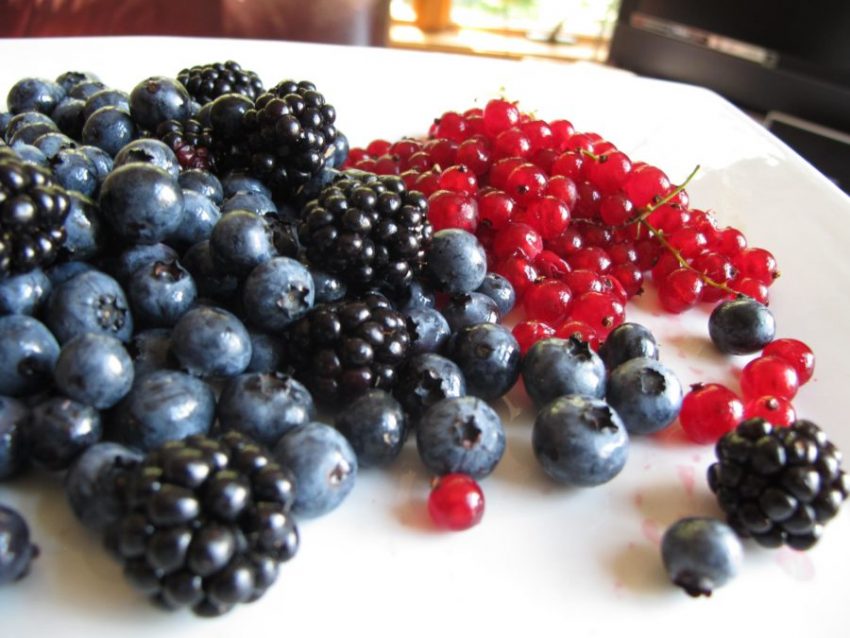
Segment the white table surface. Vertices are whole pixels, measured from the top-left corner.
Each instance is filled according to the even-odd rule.
[[[481,526],[459,534],[433,532],[425,508],[429,480],[411,442],[390,471],[363,471],[349,500],[326,517],[301,523],[302,548],[264,598],[217,620],[196,619],[189,613],[166,614],[150,606],[123,582],[119,569],[70,515],[56,478],[36,472],[0,487],[0,499],[25,512],[43,553],[26,579],[0,591],[0,636],[243,636],[504,636],[689,635],[845,636],[848,623],[846,574],[850,564],[850,516],[845,512],[827,526],[824,538],[812,551],[765,550],[748,541],[743,572],[709,599],[692,599],[667,583],[659,559],[658,540],[665,527],[682,515],[720,515],[703,477],[713,457],[712,447],[684,443],[675,426],[668,435],[633,440],[630,459],[623,473],[606,486],[586,490],[562,488],[548,480],[534,462],[530,445],[531,411],[527,399],[516,390],[496,406],[506,421],[509,449],[495,473],[483,482],[488,508]],[[752,244],[773,250],[784,274],[772,289],[771,304],[781,335],[809,342],[817,357],[815,377],[794,399],[799,415],[821,424],[839,447],[850,450],[847,399],[850,382],[850,332],[846,327],[850,303],[850,200],[782,143],[716,94],[693,87],[644,79],[600,66],[498,61],[436,54],[253,41],[125,38],[108,39],[0,41],[0,97],[23,76],[55,77],[65,70],[93,70],[109,85],[127,90],[151,75],[172,75],[189,65],[233,59],[258,72],[268,87],[285,78],[311,79],[337,108],[339,126],[355,145],[426,132],[431,120],[447,110],[463,110],[502,93],[545,118],[569,118],[579,130],[600,132],[633,158],[658,165],[678,182],[698,163],[704,167],[689,189],[693,207],[715,210],[721,223],[742,228]],[[663,358],[687,384],[701,380],[736,384],[735,373],[748,359],[719,357],[707,339],[705,307],[677,316],[661,316],[652,292],[629,307],[629,319],[648,323],[658,334]]]

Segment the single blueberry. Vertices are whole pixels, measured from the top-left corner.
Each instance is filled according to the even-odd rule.
[[[94,112],[103,107],[112,106],[129,113],[129,97],[127,93],[117,89],[105,88],[92,94],[86,99],[83,113],[85,119],[91,116]]]
[[[52,130],[56,130],[55,124],[49,115],[34,111],[29,111],[15,115],[8,120],[4,130],[4,138],[11,144],[11,138],[22,128],[31,124],[44,124],[48,126],[54,125]]]
[[[81,139],[82,134],[82,130],[85,120],[83,112],[85,104],[83,100],[77,99],[70,97],[66,97],[57,106],[52,113],[52,117],[57,125],[60,131],[71,138],[77,140]]]
[[[440,291],[452,294],[460,294],[474,291],[483,283],[487,270],[486,253],[476,237],[467,231],[452,228],[438,231],[433,236],[427,267],[428,272],[434,280],[436,286]]]
[[[605,395],[606,373],[604,364],[597,354],[584,342],[574,338],[565,339],[549,338],[538,341],[530,348],[523,359],[521,371],[526,390],[536,405],[540,407],[560,396],[571,394],[577,394],[600,398]]]
[[[472,292],[452,296],[446,304],[442,307],[441,311],[453,334],[468,326],[483,323],[497,323],[499,319],[498,305],[490,297],[482,293]]]
[[[438,475],[450,473],[465,473],[477,480],[491,474],[503,456],[506,443],[504,428],[498,415],[485,401],[471,396],[444,399],[433,405],[423,414],[416,427],[417,449],[422,460],[429,470]]]
[[[176,260],[162,261],[158,260],[143,265],[135,270],[130,277],[127,290],[136,323],[150,327],[171,327],[191,308],[197,298],[197,290],[193,279],[189,272]]]
[[[27,315],[37,315],[46,301],[52,289],[52,283],[43,270],[37,268],[28,272],[0,279],[0,315],[22,314]]]
[[[125,496],[122,491],[122,482],[126,482],[128,475],[141,461],[143,457],[141,453],[114,442],[101,442],[93,445],[83,452],[74,462],[69,469],[64,480],[65,493],[71,508],[77,518],[89,529],[96,532],[103,532],[106,528],[119,520],[125,512]]]
[[[25,162],[41,166],[45,168],[49,168],[49,162],[45,155],[36,147],[22,142],[19,142],[11,146],[11,147],[20,158]]]
[[[66,71],[59,75],[55,80],[57,84],[59,84],[66,93],[70,91],[77,85],[83,82],[93,82],[100,81],[96,74],[86,71]]]
[[[414,308],[406,312],[406,320],[408,331],[410,335],[410,354],[418,354],[428,352],[437,353],[441,351],[451,335],[451,328],[443,315],[436,308]]]
[[[32,143],[37,148],[50,160],[54,159],[58,152],[62,150],[68,150],[76,148],[77,144],[70,137],[63,133],[57,131],[53,131],[44,134],[39,137]]]
[[[55,287],[48,299],[45,317],[46,324],[61,343],[65,343],[75,336],[89,332],[113,336],[126,343],[133,333],[133,319],[128,302],[122,289],[116,280],[99,271],[91,270],[82,273]]]
[[[421,415],[434,404],[444,399],[460,397],[466,395],[466,384],[462,371],[454,362],[447,358],[434,353],[423,353],[412,357],[405,363],[398,375],[393,392],[415,424]]]
[[[399,311],[406,314],[415,309],[434,308],[436,305],[435,295],[425,283],[418,279],[413,279],[409,285],[397,292],[394,300]]]
[[[180,169],[180,164],[173,150],[160,140],[148,138],[142,138],[130,142],[117,153],[114,158],[114,168],[134,163],[149,164],[157,167],[165,171],[175,180],[179,179]]]
[[[86,154],[76,149],[64,149],[57,152],[50,163],[56,181],[66,190],[75,192],[87,197],[93,197],[96,193],[99,185],[96,167]]]
[[[224,430],[233,429],[244,433],[272,448],[282,436],[291,430],[309,422],[315,417],[315,406],[309,391],[299,382],[287,375],[276,373],[249,373],[234,377],[226,383],[219,398],[217,413],[220,428]]]
[[[114,337],[101,334],[85,333],[71,339],[61,349],[54,372],[54,376],[57,387],[65,394],[76,401],[102,410],[112,407],[128,393],[132,385],[134,377],[134,368],[132,360],[121,342]]]
[[[516,300],[516,296],[515,291],[511,283],[504,277],[496,273],[488,272],[476,292],[482,293],[488,296],[496,303],[500,317],[506,316],[514,307]]]
[[[83,126],[81,140],[83,144],[98,147],[113,157],[127,144],[135,138],[136,132],[134,121],[124,110],[111,106],[106,106],[94,112],[91,116],[87,118]]]
[[[231,172],[224,177],[221,182],[223,188],[224,198],[228,199],[238,193],[258,193],[263,195],[268,198],[271,198],[271,192],[267,186],[261,181],[244,173],[235,172]]]
[[[283,369],[285,364],[285,342],[278,336],[256,331],[249,331],[252,347],[252,353],[251,360],[245,372],[249,372],[272,373]]]
[[[521,356],[519,344],[508,328],[499,324],[491,323],[480,323],[463,328],[451,341],[449,356],[460,368],[466,381],[468,394],[488,400],[494,400],[506,394],[514,385],[519,377]]]
[[[220,207],[222,214],[236,210],[246,210],[261,215],[268,213],[272,213],[277,214],[278,210],[271,197],[259,192],[254,191],[238,192],[226,198]]]
[[[51,283],[52,288],[57,287],[81,273],[96,270],[95,266],[85,261],[69,261],[56,264],[50,267],[46,273]]]
[[[217,205],[205,196],[194,191],[183,188],[184,209],[180,224],[168,240],[173,244],[188,247],[200,241],[208,240],[212,234],[212,230],[220,218],[221,214]]]
[[[656,432],[668,426],[679,414],[683,396],[682,387],[675,374],[668,368],[655,359],[645,358],[629,359],[613,370],[608,378],[606,397],[610,405],[616,410],[631,434],[648,434]]]
[[[221,272],[241,276],[246,275],[256,266],[273,258],[277,254],[269,226],[261,216],[249,211],[236,210],[223,215],[213,229],[210,239],[210,252],[214,263]]]
[[[122,400],[111,414],[107,426],[108,438],[144,451],[149,451],[171,440],[179,440],[191,435],[209,433],[215,414],[215,397],[211,388],[203,381],[181,372],[170,370],[158,370],[139,377],[128,395]]]
[[[0,481],[10,478],[18,474],[27,466],[29,459],[29,443],[26,433],[30,417],[30,410],[21,402],[10,397],[0,396]]]
[[[192,308],[179,319],[172,332],[172,351],[183,369],[197,376],[234,376],[243,372],[250,362],[252,353],[250,336],[244,325],[235,315],[223,309],[205,306]]]
[[[257,328],[271,332],[281,331],[308,312],[314,303],[315,293],[313,278],[305,266],[296,260],[286,257],[275,257],[256,266],[245,280],[243,292],[243,301],[246,318]]]
[[[766,306],[748,297],[742,297],[735,300],[721,303],[711,313],[708,324],[710,339],[722,353],[740,355],[756,352],[772,341],[775,335],[775,319]]]
[[[208,171],[200,169],[188,169],[182,171],[178,179],[178,183],[183,190],[191,190],[204,196],[217,205],[220,205],[223,201],[224,196],[222,183],[214,174]]]
[[[624,467],[628,456],[629,438],[626,428],[616,411],[602,399],[578,395],[566,395],[556,399],[542,408],[535,419],[532,432],[532,445],[535,456],[547,475],[561,483],[586,487],[600,485],[613,479]]]
[[[701,517],[687,517],[679,520],[669,527],[662,536],[661,551],[664,566],[672,582],[683,589],[691,596],[710,595],[714,589],[723,585],[736,576],[743,564],[743,549],[740,541],[734,531],[727,525],[717,520]]]
[[[107,175],[111,172],[114,163],[111,155],[102,149],[96,146],[86,145],[78,146],[78,150],[86,155],[92,162],[95,168],[99,187]]]
[[[16,114],[28,111],[37,111],[49,115],[60,101],[65,97],[65,91],[60,85],[53,81],[41,78],[23,78],[14,84],[7,95],[7,106],[10,113]]]
[[[52,375],[59,352],[59,346],[53,334],[40,321],[25,315],[7,315],[0,318],[0,395],[16,397],[42,390],[52,379]]]
[[[133,362],[135,379],[139,379],[149,373],[159,370],[175,370],[177,365],[176,361],[171,355],[171,330],[164,328],[153,328],[145,330],[141,330],[135,333],[126,347]]]
[[[51,121],[50,123],[40,122],[30,123],[17,128],[16,132],[8,137],[9,144],[14,148],[20,144],[35,145],[36,140],[45,135],[54,132],[58,130],[55,124]]]
[[[274,456],[277,462],[293,474],[296,486],[296,500],[292,511],[296,516],[318,517],[337,508],[354,487],[358,466],[356,454],[344,436],[330,425],[314,421],[291,430],[280,439],[274,449]]]
[[[206,240],[197,243],[190,247],[183,256],[182,262],[184,266],[193,276],[199,296],[216,300],[225,305],[229,305],[236,297],[239,290],[240,280],[237,276],[225,273],[218,269],[213,261],[210,249],[210,242]]]
[[[30,444],[30,454],[33,461],[51,471],[65,470],[80,454],[100,440],[103,432],[100,413],[92,407],[62,396],[56,396],[45,399],[33,408],[27,434]]]
[[[61,249],[62,255],[73,260],[89,260],[99,255],[104,247],[105,235],[99,208],[95,202],[86,196],[70,191],[68,213],[64,223],[66,237]]]
[[[31,543],[29,529],[23,517],[13,509],[0,505],[0,585],[2,585],[16,581],[22,578],[28,573],[32,560],[38,556],[39,552],[38,547]]]
[[[405,414],[400,403],[384,390],[374,389],[362,395],[349,404],[337,415],[334,425],[348,440],[357,456],[359,467],[389,465],[400,453],[407,437],[407,422]]]
[[[189,109],[190,97],[184,86],[174,79],[163,77],[151,77],[136,85],[131,92],[129,101],[130,111],[134,119],[144,129],[154,131],[160,123],[169,120],[176,120],[181,121],[189,117]]]
[[[641,324],[626,322],[618,326],[611,331],[599,349],[599,354],[609,371],[617,367],[628,360],[642,357],[655,359],[659,358],[658,344],[650,330]]]
[[[178,254],[175,249],[164,243],[142,244],[130,247],[123,251],[114,262],[110,263],[110,272],[122,285],[127,286],[132,275],[138,269],[158,261],[166,262],[178,260]]]
[[[67,96],[75,99],[86,100],[92,95],[103,89],[107,88],[105,84],[98,79],[94,78],[78,82],[68,89]]]

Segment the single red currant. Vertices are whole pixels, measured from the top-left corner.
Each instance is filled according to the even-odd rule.
[[[478,201],[479,220],[482,224],[487,223],[494,230],[498,231],[506,226],[510,220],[515,207],[515,203],[513,199],[501,190],[495,189],[483,193],[479,190]]]
[[[575,338],[588,344],[593,351],[598,350],[600,343],[599,336],[595,330],[585,322],[579,320],[569,319],[561,324],[555,331],[554,336],[562,339]]]
[[[781,338],[773,341],[763,348],[762,356],[776,356],[790,363],[794,368],[798,376],[799,385],[803,385],[809,381],[813,375],[815,363],[815,358],[813,353],[809,346],[799,340],[790,338]]]
[[[547,181],[547,176],[540,168],[530,163],[523,163],[515,168],[508,176],[505,186],[505,190],[519,205],[524,206],[541,197],[546,189]]]
[[[459,113],[450,111],[445,113],[436,121],[435,136],[448,139],[459,143],[466,139],[467,131],[467,123],[465,118]]]
[[[376,139],[368,144],[365,150],[368,155],[374,158],[387,154],[390,150],[391,146],[391,142],[381,139]]]
[[[630,221],[634,215],[634,207],[630,200],[625,197],[622,193],[613,193],[603,197],[600,203],[599,213],[601,218],[604,223],[612,226],[616,226],[624,224]]]
[[[551,250],[544,249],[534,258],[533,262],[534,268],[538,271],[539,276],[556,279],[562,279],[571,269],[568,263]]]
[[[663,197],[671,188],[670,180],[662,170],[648,165],[637,169],[633,167],[623,185],[624,193],[632,202],[635,207],[639,209],[644,207]]]
[[[478,189],[478,184],[474,173],[464,164],[457,164],[447,168],[441,173],[438,181],[438,185],[441,190],[445,190],[472,195],[476,194]]]
[[[720,384],[694,384],[683,399],[679,417],[680,423],[685,434],[691,441],[701,444],[715,443],[722,435],[733,430],[744,418],[744,405],[738,396],[730,389]]]
[[[530,140],[520,128],[515,127],[503,131],[494,138],[492,148],[494,157],[498,158],[515,157],[526,158],[531,152],[532,148]]]
[[[459,228],[474,233],[478,223],[478,212],[475,198],[467,194],[443,190],[437,190],[428,197],[429,205],[428,217],[435,232],[447,228]]]
[[[457,163],[456,158],[458,143],[448,139],[432,139],[425,143],[424,149],[428,154],[434,164],[441,168],[450,166]]]
[[[570,178],[563,175],[554,175],[548,179],[545,194],[555,197],[563,201],[571,211],[574,206],[578,198],[578,190],[574,181]]]
[[[678,268],[670,273],[658,283],[658,296],[662,307],[668,312],[678,314],[694,306],[699,301],[704,285],[699,273],[689,268]]]
[[[554,120],[549,123],[549,125],[553,135],[553,140],[554,148],[559,151],[565,151],[569,139],[575,134],[575,130],[572,124],[566,120]]]
[[[740,272],[743,277],[750,277],[770,286],[779,275],[775,257],[768,251],[762,248],[746,248],[733,258],[733,262]]]
[[[459,473],[450,473],[437,478],[432,484],[432,488],[428,500],[428,510],[432,520],[437,527],[454,531],[460,531],[468,529],[478,524],[483,517],[485,506],[484,494],[479,485],[473,478],[468,475]]]
[[[632,169],[631,161],[625,154],[619,151],[612,151],[599,155],[596,160],[591,159],[583,164],[583,176],[603,193],[614,193],[620,190],[628,177]],[[601,149],[595,149],[597,153]]]
[[[561,281],[554,279],[542,279],[529,286],[523,300],[526,319],[540,321],[550,325],[556,325],[560,323],[567,317],[572,297],[572,293],[567,285]]]
[[[544,196],[531,201],[526,208],[526,218],[529,224],[538,230],[543,240],[551,240],[561,235],[569,225],[570,213],[568,206],[560,199],[549,196]]]
[[[604,292],[604,286],[599,275],[591,270],[579,269],[565,273],[561,278],[569,286],[575,295],[581,295],[587,292]]]
[[[492,159],[492,154],[489,140],[485,137],[481,135],[476,135],[466,140],[459,145],[457,153],[457,158],[458,162],[468,167],[477,176],[482,176],[489,170]]]
[[[530,261],[525,257],[518,255],[513,255],[497,263],[494,271],[505,277],[510,282],[514,289],[518,301],[522,300],[527,288],[539,277],[538,273]]]
[[[611,265],[611,260],[606,250],[597,246],[585,246],[567,257],[567,261],[574,270],[582,269],[601,274],[607,271]]]
[[[483,113],[484,130],[489,136],[494,136],[501,132],[517,125],[520,120],[520,114],[519,110],[515,104],[502,99],[495,99],[489,101],[485,107]]]
[[[540,234],[530,225],[516,222],[510,222],[495,235],[493,249],[494,256],[498,260],[502,260],[513,255],[521,255],[532,260],[543,250],[543,240]]]
[[[510,157],[497,160],[492,164],[488,175],[489,181],[489,185],[497,189],[506,190],[507,180],[512,171],[519,166],[526,163],[522,158],[516,157]]]
[[[612,294],[601,292],[587,292],[574,298],[570,314],[571,319],[582,321],[590,326],[599,336],[600,340],[604,340],[613,329],[622,324],[625,318],[625,312],[624,305]]]
[[[764,396],[748,401],[745,407],[745,412],[744,416],[748,419],[757,417],[765,419],[774,426],[788,426],[796,420],[796,412],[791,402],[784,398],[773,396]]]
[[[580,153],[572,151],[568,151],[557,158],[551,167],[550,176],[562,175],[576,181],[582,180],[581,170],[584,160]]]
[[[517,323],[512,330],[512,334],[517,341],[523,355],[536,343],[541,340],[553,336],[555,332],[554,328],[540,321],[523,321]]]
[[[768,395],[776,396],[790,400],[795,396],[799,386],[798,376],[794,366],[785,359],[772,355],[758,357],[752,360],[743,368],[740,380],[742,393],[745,398],[752,399]]]
[[[584,246],[584,241],[578,230],[572,227],[568,227],[561,235],[547,242],[547,248],[551,250],[561,257],[566,259]]]

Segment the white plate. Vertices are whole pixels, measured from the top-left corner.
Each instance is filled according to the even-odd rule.
[[[605,486],[588,490],[563,488],[549,481],[535,463],[530,446],[531,411],[527,399],[516,390],[498,406],[508,428],[508,451],[494,475],[483,482],[488,508],[482,525],[463,533],[437,533],[430,527],[424,507],[430,481],[411,444],[390,471],[362,471],[356,489],[338,511],[301,525],[302,545],[297,558],[283,567],[279,581],[263,599],[216,620],[196,619],[188,613],[167,614],[151,607],[123,582],[119,569],[71,516],[60,491],[60,479],[35,472],[0,488],[0,498],[26,513],[43,552],[26,580],[0,591],[0,634],[6,638],[35,635],[121,636],[348,635],[462,636],[552,633],[579,636],[651,632],[658,636],[707,636],[734,629],[736,634],[837,636],[847,629],[846,571],[850,565],[850,522],[845,512],[828,526],[823,540],[812,551],[765,550],[747,542],[745,566],[739,577],[709,599],[693,600],[667,583],[659,559],[658,540],[665,527],[682,515],[719,515],[703,476],[714,455],[711,447],[688,444],[673,430],[666,435],[634,440],[630,460],[622,474]],[[818,356],[815,377],[794,400],[799,414],[821,424],[840,448],[850,449],[845,403],[850,380],[850,333],[844,325],[850,309],[850,199],[755,122],[710,91],[646,79],[599,66],[503,61],[384,50],[233,40],[111,39],[0,41],[0,96],[21,76],[55,77],[65,70],[92,70],[109,85],[128,90],[149,75],[172,75],[189,65],[232,59],[259,73],[268,87],[285,78],[312,79],[337,108],[339,126],[355,144],[425,132],[431,120],[447,110],[463,110],[502,93],[545,118],[569,118],[579,130],[600,132],[632,157],[658,165],[678,182],[698,163],[704,167],[689,189],[693,207],[715,210],[721,223],[742,228],[752,244],[768,248],[777,256],[783,275],[771,291],[779,335],[806,340]],[[718,357],[707,338],[705,307],[677,316],[661,315],[651,292],[629,309],[629,318],[652,326],[662,345],[662,356],[686,384],[700,380],[736,383],[734,376],[747,359]]]

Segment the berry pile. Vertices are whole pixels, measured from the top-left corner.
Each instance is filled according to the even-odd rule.
[[[799,340],[777,339],[767,291],[779,273],[772,255],[690,205],[685,183],[675,186],[660,169],[631,159],[597,134],[577,132],[568,120],[542,121],[503,99],[436,119],[426,139],[378,140],[353,150],[336,127],[336,112],[312,82],[285,80],[264,93],[258,76],[231,62],[187,68],[175,78],[148,77],[127,94],[104,86],[91,74],[69,72],[52,81],[27,78],[11,88],[0,131],[0,480],[20,473],[31,464],[65,475],[69,505],[84,525],[105,536],[131,582],[158,604],[214,616],[260,597],[298,546],[295,518],[323,516],[340,505],[353,488],[359,467],[393,463],[410,437],[434,480],[428,508],[435,525],[455,531],[475,526],[485,513],[480,481],[496,470],[508,445],[504,425],[491,404],[521,384],[537,411],[528,439],[542,471],[558,483],[590,487],[612,481],[627,463],[630,437],[654,434],[677,422],[695,443],[721,442],[708,479],[735,530],[765,543],[811,547],[848,493],[839,454],[815,425],[798,420],[790,400],[813,373],[813,352]],[[697,384],[685,397],[677,377],[659,359],[658,341],[645,327],[626,321],[626,304],[652,281],[663,309],[677,314],[700,303],[715,304],[708,330],[720,353],[759,354],[743,369],[740,394],[715,384]],[[706,594],[735,574],[741,550],[728,526],[695,518],[671,529],[662,549],[672,579],[692,594]],[[0,510],[0,582],[21,577],[37,553],[19,516]],[[332,424],[316,421],[316,405],[335,411]]]

